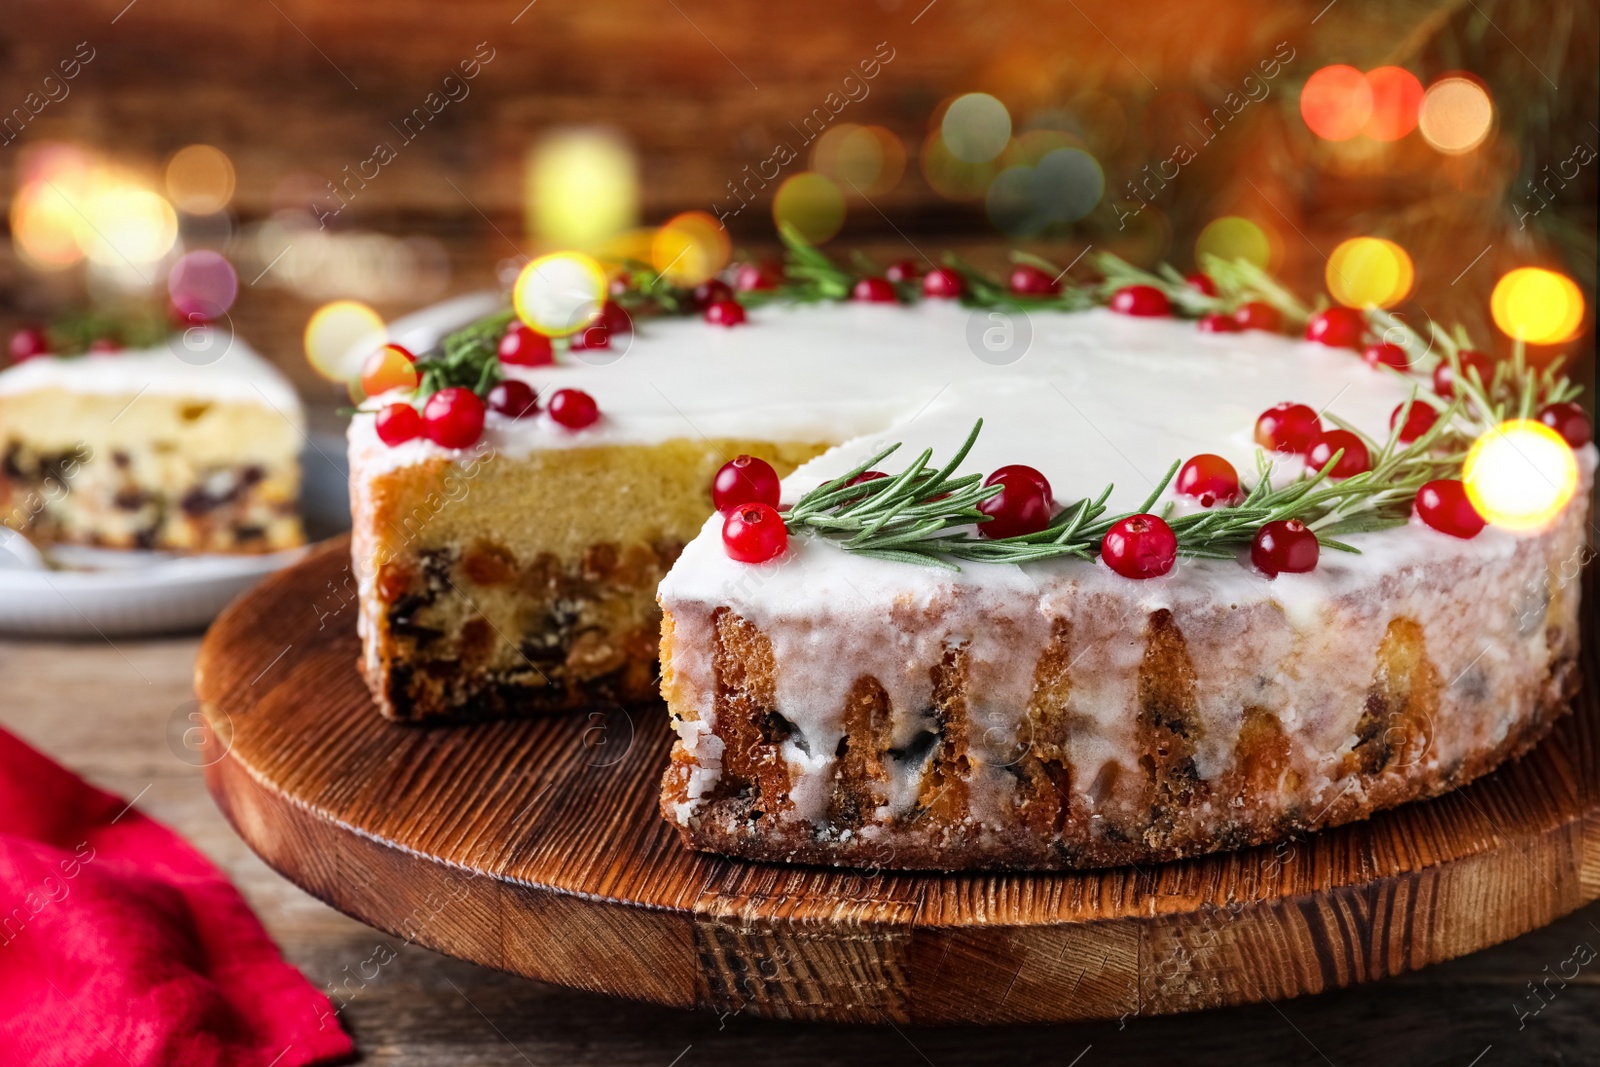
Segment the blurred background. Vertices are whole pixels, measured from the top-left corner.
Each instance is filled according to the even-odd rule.
[[[717,219],[730,237],[705,263],[774,252],[774,217],[786,218],[838,256],[860,247],[883,262],[956,250],[992,266],[1017,246],[1066,264],[1091,245],[1143,264],[1192,265],[1197,249],[1255,259],[1307,296],[1325,291],[1331,260],[1358,284],[1337,298],[1468,325],[1480,345],[1504,351],[1517,331],[1541,354],[1567,350],[1592,384],[1600,42],[1600,5],[1572,0],[1121,2],[1092,0],[1000,5],[961,0],[741,4],[722,0],[461,0],[455,3],[287,0],[11,0],[0,33],[0,187],[9,207],[0,256],[0,330],[33,324],[115,334],[131,319],[213,307],[329,408],[344,390],[316,375],[304,349],[453,294],[502,283],[528,257],[564,245],[648,258],[664,222],[692,236]],[[1520,321],[1490,323],[1490,294],[1512,269],[1527,267],[1514,301]]]

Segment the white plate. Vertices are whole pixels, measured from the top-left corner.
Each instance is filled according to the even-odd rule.
[[[50,558],[60,569],[38,569],[30,565],[31,548],[12,532],[0,526],[0,539],[8,535],[16,540],[0,544],[0,633],[19,636],[123,636],[199,629],[210,623],[232,599],[267,575],[295,563],[310,550],[305,547],[269,554],[181,556],[158,552],[65,547],[50,551]],[[326,537],[349,526],[344,443],[337,435],[318,435],[302,457],[304,480],[301,507],[310,533]]]

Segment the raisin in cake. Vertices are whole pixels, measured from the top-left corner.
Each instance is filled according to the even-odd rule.
[[[35,356],[0,373],[0,512],[5,523],[40,544],[56,543],[193,552],[262,553],[304,543],[297,507],[304,422],[301,405],[287,379],[236,338],[219,358],[197,365],[179,357],[181,345],[70,356]]]

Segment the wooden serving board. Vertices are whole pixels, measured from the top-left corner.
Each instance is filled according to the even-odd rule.
[[[209,789],[238,832],[269,864],[322,900],[382,930],[452,955],[545,981],[664,1004],[783,1018],[902,1023],[1017,1023],[1176,1012],[1318,992],[1422,967],[1517,936],[1600,896],[1600,707],[1591,691],[1530,756],[1458,792],[1298,841],[1166,865],[1060,874],[938,875],[742,863],[687,851],[657,813],[657,792],[672,738],[661,706],[452,728],[395,726],[379,718],[358,673],[354,594],[345,539],[257,586],[215,623],[200,652],[196,683],[208,723]],[[1593,572],[1585,604],[1585,676],[1596,677]]]

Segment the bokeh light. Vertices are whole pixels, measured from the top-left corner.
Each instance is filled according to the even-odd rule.
[[[650,261],[657,271],[676,285],[693,286],[709,279],[727,263],[731,253],[731,241],[727,231],[715,218],[703,211],[689,211],[674,217],[657,230],[651,242]]]
[[[793,175],[783,182],[775,195],[772,210],[777,226],[791,225],[808,241],[814,244],[826,242],[839,232],[845,219],[846,207],[843,193],[832,180],[821,174],[808,171]]]
[[[1558,517],[1574,495],[1578,480],[1578,467],[1573,449],[1552,429],[1534,420],[1510,420],[1484,433],[1473,443],[1465,461],[1463,479],[1466,493],[1474,508],[1492,525],[1516,532],[1537,532],[1545,529]]]
[[[1424,139],[1438,151],[1448,154],[1462,154],[1475,149],[1488,137],[1493,124],[1494,108],[1488,91],[1474,80],[1460,76],[1448,76],[1435,81],[1425,92],[1419,109],[1419,128]]]
[[[78,242],[90,262],[110,266],[153,263],[164,257],[173,247],[178,233],[176,213],[168,202],[156,193],[131,184],[109,183],[93,192],[86,203],[76,205],[78,216],[76,231]]]
[[[346,383],[356,376],[367,356],[388,341],[384,320],[370,307],[358,301],[339,300],[323,305],[311,315],[304,332],[303,341],[308,362],[320,376],[330,381]]]
[[[1302,89],[1299,102],[1302,116],[1308,127],[1318,136],[1331,141],[1346,141],[1360,133],[1373,113],[1373,96],[1372,87],[1362,72],[1348,65],[1331,65],[1319,69],[1308,78]]]
[[[217,318],[232,306],[238,291],[238,279],[235,270],[226,258],[215,251],[202,249],[187,253],[177,259],[168,275],[168,290],[173,306],[187,319],[194,317],[207,321]]]
[[[1511,270],[1497,282],[1491,297],[1491,312],[1496,324],[1507,336],[1532,344],[1555,344],[1570,340],[1575,336],[1583,320],[1585,307],[1582,293],[1572,280],[1557,272],[1530,267]]]
[[[1012,125],[1011,117],[1004,104],[991,95],[984,93],[969,93],[956,98],[944,112],[940,127],[940,134],[951,155],[965,163],[983,163],[994,159],[1005,149],[1010,140]]]
[[[1341,242],[1330,255],[1325,274],[1328,290],[1335,300],[1348,307],[1363,309],[1372,306],[1387,308],[1397,304],[1409,294],[1414,280],[1414,269],[1410,256],[1396,243],[1381,238],[1357,237]]]
[[[1247,218],[1236,216],[1223,216],[1207,224],[1198,236],[1195,246],[1196,260],[1209,255],[1225,260],[1241,259],[1266,270],[1271,264],[1273,251],[1271,237],[1261,226]]]
[[[848,195],[875,197],[892,190],[903,177],[907,152],[900,139],[884,127],[842,123],[831,127],[818,138],[812,150],[811,169],[831,179]]]
[[[596,129],[575,129],[553,132],[531,148],[525,178],[526,207],[529,228],[538,237],[556,244],[586,248],[634,224],[637,217],[639,194],[636,160],[627,142],[611,131]]]
[[[600,263],[580,252],[565,251],[542,256],[527,264],[520,273],[513,288],[513,307],[520,320],[536,331],[551,337],[567,336],[580,330],[600,316],[608,290],[608,279]]]
[[[1072,223],[1088,215],[1100,201],[1105,189],[1104,173],[1092,155],[1078,147],[1059,147],[1045,153],[1034,166],[1017,165],[1001,170],[986,192],[986,210],[997,229],[1012,236],[1029,236],[1039,234],[1054,225]],[[1037,147],[1042,139],[1032,138]]]
[[[982,198],[1000,168],[996,161],[975,164],[961,161],[950,152],[937,129],[924,140],[920,160],[924,178],[935,193],[947,199],[961,201]]]
[[[51,184],[41,181],[24,183],[13,199],[10,217],[13,240],[23,258],[36,269],[53,270],[71,266],[82,259],[83,252],[77,240],[78,217],[67,197]]]
[[[179,150],[169,158],[165,172],[166,192],[177,208],[189,214],[200,215],[212,214],[223,210],[231,200],[235,187],[235,170],[229,157],[219,149],[205,144],[193,144]]]
[[[1414,74],[1400,67],[1384,66],[1367,72],[1365,76],[1371,91],[1371,113],[1361,132],[1378,141],[1395,141],[1407,136],[1417,125],[1420,105],[1424,94],[1421,82]]]

